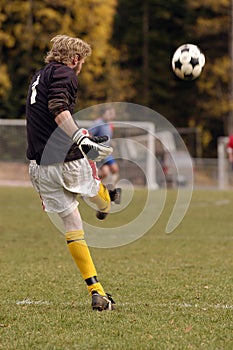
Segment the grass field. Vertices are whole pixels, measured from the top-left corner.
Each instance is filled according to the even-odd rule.
[[[112,293],[118,308],[112,312],[97,313],[92,311],[87,290],[69,254],[63,237],[52,224],[47,215],[42,212],[36,193],[30,188],[8,188],[0,187],[1,204],[0,217],[0,261],[1,265],[0,312],[0,349],[9,350],[53,350],[91,350],[114,349],[118,350],[177,349],[190,349],[233,350],[233,226],[232,222],[233,192],[195,191],[187,214],[178,228],[170,236],[164,233],[167,221],[174,203],[176,193],[172,190],[168,192],[165,209],[155,226],[146,234],[135,242],[118,248],[106,249],[90,248],[99,273],[99,277],[108,292]],[[135,206],[129,206],[120,217],[134,216]],[[134,201],[138,202],[144,193],[137,190]],[[113,214],[106,225],[117,219],[117,215]],[[83,217],[91,214],[84,210]]]

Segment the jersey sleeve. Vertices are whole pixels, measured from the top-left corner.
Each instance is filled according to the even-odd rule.
[[[56,68],[53,73],[49,87],[48,98],[48,108],[50,112],[54,118],[63,111],[69,110],[72,114],[75,103],[77,95],[77,77],[72,69],[64,65],[63,65]]]

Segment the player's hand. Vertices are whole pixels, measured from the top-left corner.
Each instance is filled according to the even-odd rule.
[[[109,141],[109,137],[105,135],[103,136],[89,136],[89,139],[94,142],[99,144],[100,143],[105,143]]]
[[[89,137],[89,135],[88,130],[81,128],[73,135],[73,141],[76,142],[80,150],[85,157],[96,162],[101,160],[105,158],[113,152],[113,149],[110,147],[102,144],[100,143],[105,142],[109,139],[106,140],[106,136],[96,137],[93,138]]]

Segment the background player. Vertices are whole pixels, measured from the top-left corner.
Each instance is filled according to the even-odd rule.
[[[96,120],[92,126],[89,131],[91,135],[96,136],[107,135],[110,141],[112,139],[114,130],[113,120],[115,119],[116,115],[115,109],[111,105],[107,105],[102,108],[100,117],[96,119]],[[98,164],[99,173],[98,171],[99,176],[105,185],[111,185],[115,188],[117,182],[119,177],[119,168],[118,164],[112,155],[109,155]]]
[[[103,183],[107,186],[111,193],[111,199],[115,204],[120,204],[121,200],[121,192],[122,192],[121,188],[115,188],[119,177],[119,168],[118,164],[113,156],[109,155],[98,164],[98,175]],[[113,136],[114,128],[113,120],[115,119],[116,115],[115,109],[111,105],[107,104],[101,110],[100,117],[96,119],[96,120],[92,126],[89,130],[90,134],[94,137],[99,137],[102,135],[107,135],[109,139],[109,144]],[[101,214],[99,216],[100,220],[103,215],[103,219],[106,214]]]
[[[230,135],[228,139],[227,145],[226,146],[228,157],[228,159],[232,169],[233,169],[233,135]]]

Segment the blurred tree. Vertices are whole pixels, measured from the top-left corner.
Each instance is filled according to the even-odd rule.
[[[79,97],[77,108],[81,109],[94,104],[109,101],[126,101],[145,105],[161,113],[177,127],[196,126],[210,135],[203,144],[205,155],[216,155],[216,143],[217,137],[229,131],[229,117],[233,109],[231,100],[233,95],[231,55],[233,57],[233,45],[230,56],[229,51],[232,41],[230,28],[232,24],[230,0],[172,0],[168,2],[161,0],[110,0],[106,1],[96,0],[0,0],[0,118],[24,118],[25,102],[29,80],[34,71],[42,65],[44,56],[49,49],[49,40],[58,33],[81,37],[92,45],[93,53],[79,77]],[[171,58],[176,48],[186,42],[197,44],[202,49],[206,57],[206,65],[200,78],[191,82],[179,80],[171,71]]]
[[[79,98],[77,108],[80,109],[94,103],[103,102],[107,100],[124,100],[133,92],[124,88],[130,79],[129,73],[120,71],[118,66],[119,54],[109,43],[112,33],[112,24],[115,13],[116,0],[109,0],[104,2],[99,0],[88,0],[84,1],[78,0],[2,0],[0,6],[1,10],[0,21],[0,50],[1,54],[0,83],[0,118],[24,118],[25,110],[25,102],[29,80],[31,76],[43,63],[44,56],[49,49],[50,38],[58,34],[64,34],[81,37],[92,45],[93,53],[91,57],[86,60],[86,66],[79,78],[80,83]]]
[[[230,52],[230,41],[231,37],[230,33],[231,19],[231,4],[230,0],[213,0],[209,1],[195,0],[188,0],[189,7],[196,13],[194,21],[190,24],[190,29],[195,31],[196,40],[206,56],[206,64],[202,76],[197,80],[198,96],[196,103],[197,114],[195,118],[195,124],[200,126],[204,130],[210,132],[209,142],[204,145],[204,151],[210,156],[216,156],[217,144],[217,140],[218,136],[227,135],[229,131],[229,116],[233,108],[233,102],[230,97],[230,90],[232,78],[232,74]]]
[[[188,84],[180,81],[175,77],[171,69],[171,57],[177,46],[183,44],[188,38],[188,33],[186,29],[189,19],[189,10],[186,5],[186,1],[173,0],[169,2],[165,2],[161,0],[129,1],[118,0],[118,10],[114,25],[113,43],[121,53],[121,64],[123,67],[128,66],[134,74],[134,85],[136,88],[136,95],[132,97],[132,102],[136,102],[152,108],[156,110],[178,126],[188,125],[187,111],[187,94],[190,100],[194,99],[196,88],[195,84]],[[178,98],[180,102],[179,115],[176,106]],[[182,100],[186,102],[182,104]]]
[[[5,54],[6,50],[7,50],[13,47],[15,43],[14,37],[13,37],[3,29],[4,22],[5,22],[7,18],[7,14],[2,10],[6,7],[7,0],[2,0],[0,4],[0,58],[0,99],[2,106],[7,105],[8,94],[9,95],[11,91],[12,85],[9,74],[9,71],[7,63],[7,58]],[[1,115],[1,107],[0,109],[0,117]]]
[[[115,21],[114,44],[123,54],[121,58],[121,66],[129,66],[134,74],[134,84],[137,88],[137,92],[131,101],[149,106],[162,114],[177,127],[195,126],[204,131],[209,130],[208,142],[203,142],[204,155],[216,155],[216,144],[217,136],[224,133],[223,127],[231,108],[229,101],[229,86],[230,78],[229,74],[230,64],[228,45],[229,23],[229,0],[190,0],[180,1],[174,0],[167,2],[161,0],[129,1],[118,0],[118,14]],[[188,42],[200,46],[206,56],[207,62],[201,77],[194,81],[183,81],[174,76],[171,70],[171,59],[176,47]]]
[[[81,86],[82,101],[84,101],[84,106],[97,103],[102,103],[108,101],[123,101],[129,99],[134,92],[134,90],[129,90],[127,87],[131,80],[130,71],[129,69],[119,69],[120,65],[119,64],[121,53],[117,50],[110,43],[112,35],[114,17],[116,13],[116,8],[117,0],[111,0],[105,1],[97,0],[90,0],[83,2],[80,1],[80,6],[76,6],[75,12],[75,17],[80,20],[76,23],[77,29],[83,38],[87,40],[92,45],[93,53],[91,59],[88,59],[88,66],[85,68],[80,76],[80,80],[83,82]]]

